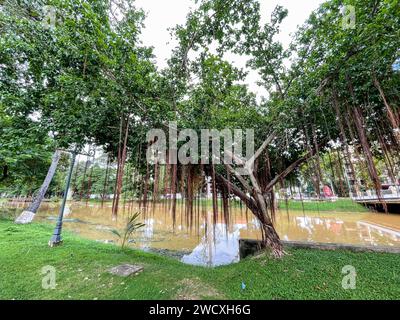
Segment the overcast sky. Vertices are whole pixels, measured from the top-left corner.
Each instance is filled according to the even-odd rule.
[[[168,28],[174,27],[175,25],[184,23],[186,16],[190,9],[195,3],[191,0],[136,0],[136,5],[141,8],[146,12],[145,29],[143,30],[142,39],[144,45],[154,47],[154,52],[157,64],[160,68],[166,67],[166,60],[170,57],[171,51],[176,44],[171,38]],[[270,15],[272,11],[278,4],[288,9],[289,13],[282,25],[280,38],[285,47],[290,43],[290,34],[296,31],[298,25],[302,24],[314,9],[315,10],[324,0],[260,0],[263,19],[267,19]],[[258,78],[257,73],[251,72],[247,78],[246,82],[251,90],[256,93],[259,97],[266,95],[266,91],[256,85]],[[227,59],[238,67],[245,67],[245,59],[233,56],[229,56]]]

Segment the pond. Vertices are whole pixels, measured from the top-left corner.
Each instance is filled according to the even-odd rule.
[[[257,222],[249,212],[239,207],[231,207],[231,219],[228,226],[220,220],[213,228],[212,223],[212,209],[207,207],[201,212],[198,220],[195,218],[191,229],[186,225],[183,205],[178,205],[175,230],[168,206],[162,203],[148,209],[143,215],[145,227],[133,234],[130,246],[147,251],[153,251],[176,257],[189,264],[214,266],[232,263],[239,261],[239,246],[238,242],[239,238],[260,239]],[[282,240],[369,245],[393,246],[400,247],[400,215],[371,213],[349,212],[314,212],[292,211],[288,212],[284,211],[277,211],[276,224],[277,230]],[[123,228],[128,214],[128,207],[121,207],[117,221],[111,220],[111,203],[105,203],[103,207],[99,204],[80,202],[67,202],[64,218],[64,228],[74,232],[83,237],[107,243],[116,243],[117,239],[110,230]],[[43,203],[35,219],[41,221],[55,225],[59,207],[58,203]],[[17,214],[25,208],[27,203],[3,203],[3,211],[7,208]],[[130,208],[131,212],[140,210],[137,203],[131,203]]]

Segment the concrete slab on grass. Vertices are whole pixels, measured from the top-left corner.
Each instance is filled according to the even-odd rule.
[[[142,271],[143,271],[143,267],[138,265],[124,264],[122,265],[116,266],[110,269],[108,272],[112,274],[120,276],[127,277],[133,274],[137,274]]]

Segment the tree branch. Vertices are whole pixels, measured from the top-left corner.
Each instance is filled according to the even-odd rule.
[[[316,149],[311,149],[313,150],[308,151],[304,156],[296,160],[283,171],[279,174],[272,180],[270,182],[265,188],[264,191],[266,193],[270,191],[271,191],[275,184],[279,182],[282,178],[283,179],[295,169],[304,162],[316,154]],[[328,141],[324,141],[318,145],[318,149],[324,146],[324,144]]]

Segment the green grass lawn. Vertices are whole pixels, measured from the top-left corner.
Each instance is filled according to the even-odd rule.
[[[350,199],[339,199],[333,202],[329,201],[303,201],[303,203],[300,201],[288,200],[288,210],[303,210],[303,205],[305,211],[321,211],[344,212],[368,212],[367,208],[355,202]],[[284,200],[279,201],[279,208],[286,211],[286,204]]]
[[[2,219],[0,223],[0,299],[188,299],[192,298],[209,299],[398,299],[400,295],[400,257],[394,254],[354,253],[344,251],[290,250],[288,255],[281,260],[273,260],[264,256],[247,258],[239,263],[212,269],[187,265],[171,258],[129,249],[123,250],[116,246],[83,239],[64,231],[64,245],[50,249],[47,244],[52,232],[52,227],[44,224],[16,225],[11,221]],[[144,266],[144,271],[138,275],[127,278],[107,274],[109,268],[123,263],[138,264]],[[353,265],[357,271],[356,290],[344,290],[341,285],[342,277],[341,271],[344,265]],[[42,281],[41,268],[47,265],[56,267],[56,289],[42,289]],[[246,289],[241,289],[242,281],[246,284]]]

